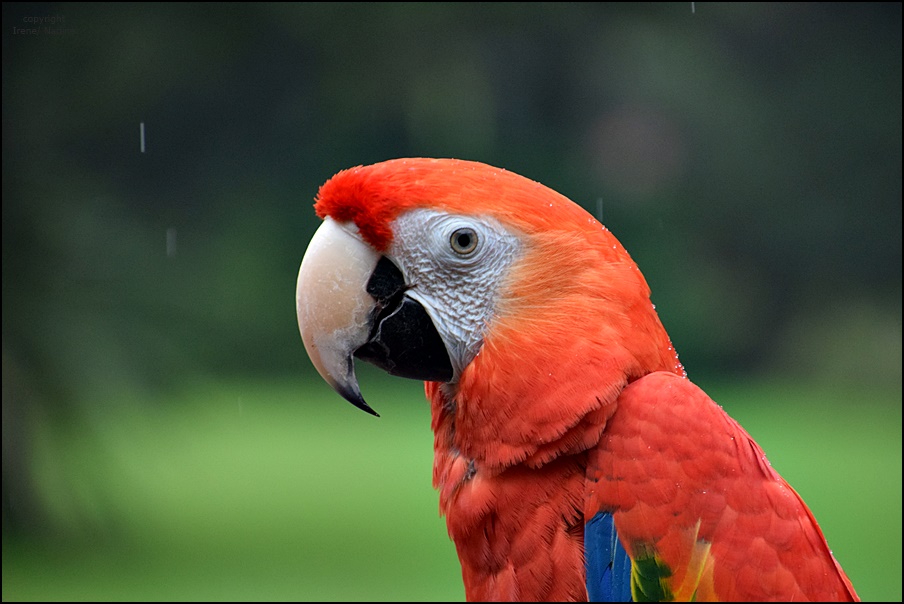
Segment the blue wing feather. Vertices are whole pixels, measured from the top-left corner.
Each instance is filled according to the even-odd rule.
[[[632,602],[631,587],[631,561],[618,538],[612,515],[607,512],[599,512],[585,524],[584,540],[586,571],[586,582],[589,600],[593,602]]]

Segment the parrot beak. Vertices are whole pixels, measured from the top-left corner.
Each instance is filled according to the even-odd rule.
[[[334,390],[355,406],[373,415],[379,416],[365,401],[358,386],[353,356],[367,361],[394,375],[427,381],[450,381],[453,375],[452,365],[444,343],[423,306],[404,294],[409,289],[399,268],[387,256],[382,256],[362,240],[355,231],[327,217],[315,233],[302,260],[296,286],[296,306],[299,329],[306,350],[317,371]]]
[[[377,415],[362,398],[355,374],[352,352],[366,342],[370,330],[369,319],[374,301],[366,293],[366,285],[379,259],[378,254],[357,237],[328,217],[315,233],[303,258],[298,275],[296,291],[296,306],[298,325],[305,348],[314,366],[326,382],[345,399],[366,412]]]

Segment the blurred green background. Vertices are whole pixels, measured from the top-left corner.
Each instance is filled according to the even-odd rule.
[[[294,288],[298,264],[317,223],[310,206],[319,185],[339,169],[402,156],[461,157],[498,165],[545,183],[600,216],[637,260],[689,375],[746,427],[813,509],[833,549],[864,600],[901,600],[901,161],[901,4],[598,3],[594,4],[153,4],[3,3],[2,96],[3,600],[268,599],[297,600],[462,600],[460,571],[430,484],[432,435],[421,386],[359,367],[363,393],[383,417],[374,419],[343,402],[314,374],[296,332]]]

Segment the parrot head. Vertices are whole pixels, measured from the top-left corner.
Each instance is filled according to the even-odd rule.
[[[361,394],[355,374],[354,358],[371,363],[393,375],[442,384],[460,385],[480,364],[529,388],[534,376],[564,362],[578,374],[591,364],[595,370],[625,375],[625,382],[656,369],[682,370],[649,299],[649,288],[634,262],[612,234],[580,206],[545,186],[511,172],[480,163],[460,160],[415,158],[393,160],[341,171],[320,187],[314,208],[323,220],[303,257],[297,280],[296,306],[299,329],[308,355],[324,380],[350,403],[376,416]],[[588,336],[584,348],[574,340],[575,329]]]

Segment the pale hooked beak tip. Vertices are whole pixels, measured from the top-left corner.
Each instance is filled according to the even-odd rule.
[[[380,417],[378,413],[369,406],[364,399],[357,387],[350,387],[344,384],[337,384],[335,387],[336,392],[356,407],[376,417]]]

